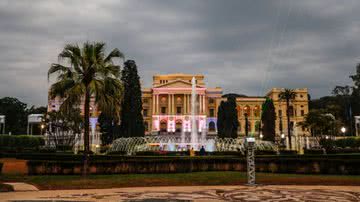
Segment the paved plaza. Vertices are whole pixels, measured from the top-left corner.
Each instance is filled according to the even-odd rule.
[[[356,202],[360,201],[360,187],[352,186],[272,186],[256,186],[252,187],[244,186],[205,186],[167,187],[146,187],[126,188],[104,189],[72,190],[40,191],[29,191],[0,193],[0,201],[32,201],[59,201],[63,202],[68,201],[157,201],[250,201],[255,202],[260,201],[264,202],[271,201],[290,201],[325,202],[335,201],[348,202]]]

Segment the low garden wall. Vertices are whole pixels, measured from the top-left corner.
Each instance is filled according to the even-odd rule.
[[[115,174],[138,173],[180,173],[189,172],[212,171],[246,171],[246,160],[244,157],[227,156],[187,157],[118,157],[116,159],[110,158],[95,158],[90,162],[89,169],[89,173],[94,174]],[[259,172],[284,173],[315,174],[323,174],[356,175],[360,175],[360,155],[296,155],[282,156],[270,155],[256,157],[256,170]],[[81,174],[82,168],[82,162],[79,160],[29,160],[27,164],[28,166],[28,173],[32,175],[57,174]]]

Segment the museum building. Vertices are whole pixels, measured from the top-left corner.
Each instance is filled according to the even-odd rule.
[[[145,127],[147,135],[158,135],[175,134],[183,132],[191,132],[191,111],[192,107],[191,105],[192,85],[191,81],[193,77],[196,79],[196,102],[195,111],[197,130],[201,133],[204,129],[209,135],[218,133],[216,124],[217,120],[218,107],[223,100],[226,100],[222,88],[218,87],[213,88],[205,86],[204,75],[177,74],[154,75],[153,78],[152,88],[142,88],[143,114]],[[279,94],[285,89],[281,88],[273,88],[264,96],[253,96],[237,95],[236,98],[239,125],[238,132],[239,135],[244,135],[245,131],[245,112],[248,116],[248,124],[249,132],[255,134],[260,134],[260,124],[262,105],[267,96],[273,100],[276,112],[276,134],[279,136],[287,131],[286,106],[286,102],[281,100]],[[298,88],[294,90],[296,95],[290,106],[290,122],[291,131],[298,136],[309,135],[307,130],[296,125],[304,120],[304,116],[308,113],[308,92],[307,88]]]

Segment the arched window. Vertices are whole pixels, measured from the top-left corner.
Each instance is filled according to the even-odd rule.
[[[255,131],[258,132],[259,132],[261,128],[260,121],[256,121],[255,124]]]
[[[255,106],[254,109],[254,115],[255,117],[259,117],[260,115],[260,107],[259,106]]]
[[[243,116],[241,112],[242,112],[241,107],[239,106],[237,106],[238,117],[239,117]]]
[[[246,112],[247,116],[251,116],[251,110],[249,105],[246,105],[244,108],[244,115]]]
[[[215,123],[216,122],[212,121],[210,122],[209,123],[209,131],[212,132],[216,131]]]
[[[160,132],[167,132],[167,121],[166,120],[162,120],[160,123]]]

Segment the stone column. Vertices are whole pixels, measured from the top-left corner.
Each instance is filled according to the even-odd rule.
[[[186,106],[186,94],[184,94],[183,98],[182,102],[183,100],[183,114],[186,114],[186,109],[187,111]]]
[[[171,94],[168,94],[167,98],[168,100],[168,107],[167,114],[170,115],[171,113]]]
[[[159,94],[157,94],[156,97],[156,113],[158,116],[159,112]]]
[[[205,111],[205,97],[206,96],[202,95],[202,111],[203,115]]]
[[[151,109],[153,115],[154,113],[155,115],[155,105],[156,107],[155,102],[155,96],[153,93],[152,100],[152,111]]]
[[[172,106],[173,104],[172,109],[172,114],[175,114],[176,113],[175,108],[175,96],[176,95],[172,94]]]
[[[189,115],[192,107],[191,104],[191,95],[188,95],[188,107],[189,105],[188,110]]]
[[[198,105],[199,103],[199,109],[198,113],[199,115],[202,114],[202,96],[203,95],[199,94],[199,100]]]

